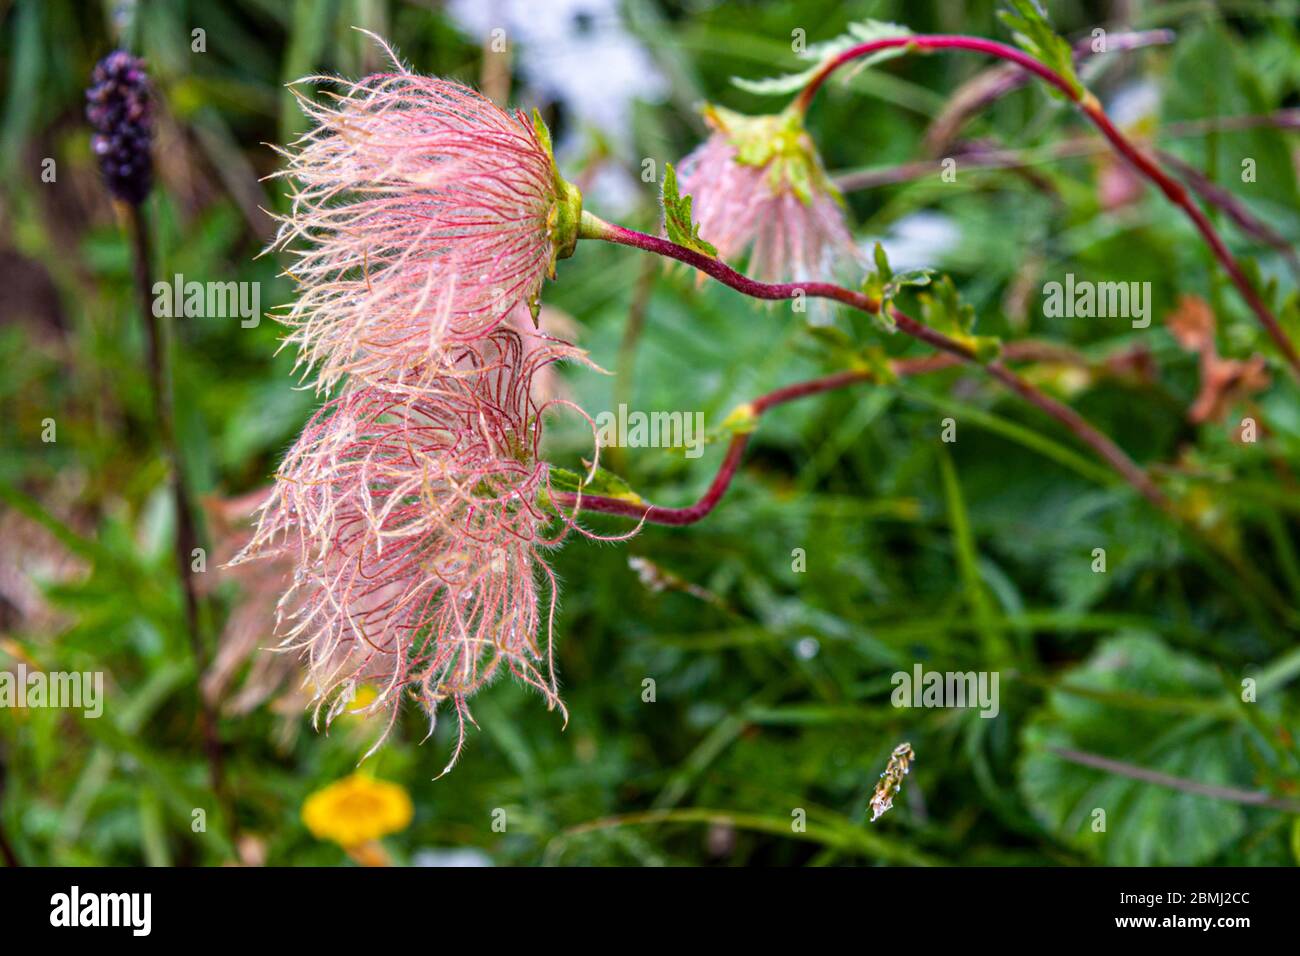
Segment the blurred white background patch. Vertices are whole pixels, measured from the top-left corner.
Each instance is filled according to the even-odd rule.
[[[661,101],[667,90],[667,83],[644,48],[624,27],[617,0],[547,0],[545,4],[532,0],[451,0],[446,10],[467,33],[482,41],[496,28],[504,28],[518,71],[535,97],[542,102],[562,104],[570,122],[569,136],[584,126],[595,130],[621,155],[631,144],[631,103],[638,99],[653,103]]]
[[[951,217],[934,211],[924,210],[907,215],[895,222],[886,235],[868,238],[860,247],[870,261],[875,242],[879,241],[884,248],[891,268],[896,271],[920,268],[937,268],[945,256],[956,248],[961,238],[961,229]]]

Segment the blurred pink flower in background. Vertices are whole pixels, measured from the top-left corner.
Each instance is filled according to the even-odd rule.
[[[756,279],[772,282],[827,278],[861,260],[846,223],[840,196],[826,174],[813,143],[795,114],[750,117],[709,105],[703,113],[713,131],[709,138],[682,161],[680,169],[681,192],[693,197],[693,212],[702,236],[716,247],[721,258],[733,263],[749,251],[747,272]]]

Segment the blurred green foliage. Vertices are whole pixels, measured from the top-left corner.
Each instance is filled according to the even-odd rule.
[[[847,196],[859,235],[878,238],[921,209],[947,216],[959,237],[922,264],[950,273],[984,334],[1066,343],[1097,361],[1139,347],[1154,372],[1125,378],[1040,364],[1025,373],[1098,424],[1182,502],[1196,536],[1149,507],[1057,426],[976,372],[961,369],[789,403],[763,417],[738,481],[716,513],[690,529],[648,528],[624,546],[572,540],[553,557],[563,588],[556,643],[569,727],[524,688],[503,680],[471,702],[479,724],[457,769],[442,779],[452,720],[429,740],[413,707],[368,769],[410,789],[416,821],[386,844],[400,863],[432,848],[477,847],[498,864],[1274,864],[1295,862],[1294,815],[1149,784],[1063,761],[1047,747],[1081,750],[1210,785],[1300,797],[1299,619],[1300,423],[1296,384],[1274,359],[1271,384],[1217,421],[1189,423],[1200,368],[1163,325],[1182,294],[1210,302],[1225,358],[1275,353],[1186,221],[1152,189],[1114,210],[1102,204],[1106,161],[1088,154],[1015,170],[964,170],[953,184],[934,175]],[[0,250],[0,491],[3,570],[24,580],[0,597],[0,665],[105,672],[109,702],[99,721],[56,710],[0,711],[0,823],[21,860],[37,864],[217,864],[235,856],[209,787],[198,726],[196,683],[170,551],[172,534],[125,232],[96,182],[81,101],[91,68],[127,21],[125,43],[148,60],[159,99],[158,184],[148,205],[159,276],[260,283],[264,309],[293,296],[276,256],[257,257],[283,204],[268,143],[291,139],[303,125],[283,82],[313,72],[363,73],[381,64],[361,25],[388,37],[417,70],[479,83],[484,49],[434,4],[380,0],[184,0],[133,5],[17,0],[1,3]],[[577,321],[577,341],[617,377],[568,369],[567,386],[590,413],[617,407],[702,410],[711,428],[739,401],[836,368],[842,356],[784,306],[760,306],[626,249],[584,243],[544,294]],[[791,31],[826,40],[863,17],[1008,39],[993,2],[626,2],[626,22],[668,80],[663,104],[637,103],[620,157],[640,192],[628,224],[654,229],[658,185],[640,182],[641,158],[674,164],[701,139],[698,100],[756,113],[782,105],[730,83],[800,69]],[[1176,43],[1109,57],[1086,81],[1104,102],[1139,81],[1158,91],[1158,125],[1266,113],[1300,104],[1300,37],[1296,2],[1136,3],[1130,28],[1173,27]],[[261,488],[318,400],[296,383],[273,321],[183,320],[175,347],[178,424],[192,486],[208,500]],[[340,864],[343,851],[311,839],[298,818],[305,795],[350,772],[376,730],[350,717],[317,735],[306,713],[265,705],[221,720],[244,857],[279,864]],[[898,58],[824,91],[809,123],[831,171],[889,166],[922,157],[921,138],[952,92],[988,63],[959,54]],[[1229,191],[1284,237],[1300,233],[1295,132],[1262,126],[1156,140]],[[1032,85],[1003,97],[969,123],[962,138],[1030,150],[1089,132],[1079,117]],[[1155,322],[1043,319],[1038,288],[1064,276],[1152,282]],[[891,707],[891,674],[920,662],[927,670],[998,671],[1002,712]],[[654,502],[694,501],[721,457],[712,445],[702,460],[656,449],[626,449],[607,462]],[[918,756],[897,808],[869,826],[864,807],[893,746],[904,739]],[[852,349],[924,355],[912,342],[847,312],[835,320]],[[1213,213],[1232,246],[1289,295],[1297,282],[1282,254],[1254,243]],[[1109,21],[1108,4],[1051,4],[1059,29],[1074,39]],[[590,437],[571,419],[552,429],[552,460],[575,469]],[[714,596],[645,588],[628,559],[638,557]],[[229,580],[212,591],[206,628],[213,640],[245,595]],[[1257,444],[1234,442],[1232,424],[1248,413],[1262,426]],[[644,329],[625,347],[629,311],[641,308]],[[1257,182],[1240,182],[1241,157],[1257,161]],[[941,419],[952,417],[959,441],[940,442]],[[1257,680],[1257,702],[1240,702],[1245,677]],[[206,53],[191,52],[192,28],[206,30]],[[1108,831],[1093,832],[1093,807],[1106,808]],[[506,809],[507,832],[492,830],[493,809]],[[56,161],[57,181],[41,181],[43,159]],[[1107,572],[1094,573],[1094,548],[1106,549]],[[56,421],[57,442],[41,441],[44,420]],[[207,829],[194,832],[194,808],[207,808]],[[546,118],[565,132],[562,105]],[[610,534],[626,523],[591,519]]]

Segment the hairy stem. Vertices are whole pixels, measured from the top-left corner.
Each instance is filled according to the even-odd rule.
[[[879,50],[902,47],[910,49],[961,49],[984,53],[1018,65],[1058,90],[1079,107],[1119,154],[1148,179],[1190,219],[1287,362],[1293,374],[1300,379],[1300,356],[1274,316],[1253,287],[1207,217],[1191,199],[1183,186],[1164,172],[1150,157],[1136,146],[1116,128],[1093,95],[1085,90],[1080,92],[1062,75],[1019,49],[984,38],[955,35],[909,35],[868,41],[850,48],[830,59],[813,77],[792,103],[792,108],[804,113],[816,92],[839,67]]]
[[[899,330],[916,339],[973,365],[986,368],[990,375],[1059,422],[1093,450],[1157,507],[1168,510],[1170,503],[1147,474],[1107,437],[1070,408],[1044,394],[999,362],[983,365],[971,347],[929,327],[897,309],[890,308],[890,315]],[[867,295],[827,282],[766,283],[745,276],[717,259],[691,250],[670,241],[605,222],[585,210],[582,215],[582,238],[596,238],[653,252],[686,263],[738,291],[755,298],[769,300],[791,299],[803,295],[834,300],[871,314],[880,313],[880,303]],[[653,521],[648,510],[634,515]],[[584,498],[584,506],[590,506],[590,499]]]
[[[1159,161],[1175,171],[1203,202],[1224,212],[1246,236],[1272,249],[1286,259],[1295,275],[1300,276],[1300,255],[1289,240],[1263,221],[1232,193],[1215,183],[1193,166],[1167,151],[1156,149],[1153,153]],[[1039,163],[1088,155],[1109,150],[1110,145],[1092,134],[1063,140],[1045,149],[1027,150],[1010,150],[979,143],[958,144],[952,154],[961,160],[963,168],[1026,170]],[[847,171],[834,176],[833,181],[841,193],[907,182],[934,175],[938,167],[936,160],[918,160],[891,166]],[[1300,121],[1293,114],[1297,111],[1281,111],[1267,116],[1234,117],[1228,119],[1262,121],[1277,128],[1295,128]],[[1161,136],[1179,136],[1172,126],[1158,131]]]
[[[1058,89],[1073,101],[1078,99],[1071,84],[1057,72],[1031,56],[1016,48],[993,40],[973,36],[932,34],[910,34],[868,41],[846,49],[823,65],[799,94],[792,105],[799,112],[805,112],[821,86],[842,66],[862,57],[881,50],[901,47],[920,50],[949,49],[963,49],[983,53],[1017,64]]]
[[[1030,76],[1013,64],[1001,63],[981,72],[965,82],[949,96],[947,105],[931,123],[923,138],[924,150],[930,156],[938,155],[956,135],[968,119],[995,101],[1030,81]],[[1109,32],[1106,37],[1105,55],[1173,43],[1177,36],[1171,29],[1155,29],[1138,32]],[[1087,36],[1074,44],[1073,56],[1076,67],[1092,60],[1096,65],[1093,37]]]
[[[1202,210],[1192,201],[1183,186],[1163,173],[1148,156],[1135,146],[1114,126],[1095,101],[1083,104],[1083,110],[1122,156],[1155,183],[1175,205],[1179,206],[1193,223],[1238,290],[1285,358],[1295,376],[1300,378],[1300,356],[1274,316],[1247,278],[1243,270]]]
[[[1191,522],[1127,454],[1077,412],[1045,394],[1012,372],[1001,360],[988,364],[981,363],[970,348],[894,309],[889,312],[900,330],[940,350],[938,355],[894,360],[889,367],[898,376],[931,372],[961,364],[978,366],[1030,403],[1058,421],[1099,456],[1143,496],[1188,533],[1194,541],[1225,560],[1248,590],[1293,625],[1299,618],[1282,597],[1237,553]],[[879,303],[869,297],[829,283],[765,283],[746,277],[723,263],[666,240],[608,223],[584,210],[579,231],[582,238],[599,239],[642,249],[689,264],[731,287],[764,300],[792,299],[798,292],[834,299],[872,314],[879,312]],[[640,501],[556,492],[554,501],[566,507],[624,516],[652,523],[681,526],[701,521],[716,507],[733,480],[748,443],[749,434],[735,434],[723,463],[705,495],[693,505],[682,508],[665,508]],[[867,370],[850,370],[776,390],[751,402],[747,408],[754,419],[769,408],[795,399],[874,379]],[[1087,362],[1074,352],[1046,343],[1029,341],[1007,344],[1003,360]],[[1254,601],[1246,601],[1247,608],[1255,611]]]
[[[633,247],[682,262],[753,298],[765,300],[788,300],[800,295],[831,299],[873,314],[879,311],[879,303],[870,297],[829,282],[767,283],[748,277],[727,265],[719,259],[699,253],[666,239],[607,222],[584,210],[580,222],[580,238],[597,239]]]
[[[679,526],[696,523],[711,513],[725,494],[736,475],[751,434],[734,434],[723,462],[706,492],[695,504],[681,508],[667,508],[642,502],[596,496],[557,493],[554,499],[567,507],[630,517],[656,524]],[[1102,457],[1134,486],[1147,485],[1158,499],[1151,499],[1163,508],[1168,504],[1143,471],[1131,462],[1123,452],[1073,411],[1034,389],[999,362],[988,367],[991,373],[1029,401],[1060,420],[1072,422],[1072,432],[1092,434],[1091,444],[1106,449]],[[876,374],[868,369],[853,369],[782,387],[759,397],[740,407],[751,423],[771,408],[801,398],[824,393],[857,384],[878,381]],[[941,370],[958,363],[947,356],[932,356],[919,359],[897,359],[889,364],[893,375],[904,376]],[[1029,347],[1007,357],[1041,358],[1042,343],[1020,343]]]
[[[1194,166],[1165,151],[1157,150],[1155,155],[1166,165],[1175,170],[1206,204],[1221,211],[1230,218],[1245,235],[1271,248],[1285,258],[1296,276],[1300,278],[1300,256],[1291,242],[1258,217],[1236,196],[1214,182]]]
[[[707,516],[721,500],[737,473],[750,437],[748,431],[733,435],[722,463],[708,489],[695,504],[681,508],[667,508],[640,502],[596,496],[557,493],[554,500],[570,508],[580,507],[586,510],[635,518],[657,524],[677,526],[693,524]],[[868,369],[841,372],[778,389],[757,398],[744,407],[750,419],[755,419],[771,408],[796,399],[826,392],[854,384],[875,380],[875,375]],[[902,373],[906,370],[896,366],[895,370]]]
[[[625,499],[557,492],[553,496],[556,503],[572,509],[580,508],[584,510],[624,516],[662,525],[679,526],[694,524],[708,515],[723,498],[737,472],[749,440],[748,433],[733,436],[722,465],[705,493],[695,504],[681,508],[668,508]]]
[[[1079,134],[1047,146],[1017,150],[1003,149],[980,143],[944,144],[953,146],[952,155],[961,160],[963,167],[1004,169],[1028,167],[1056,160],[1087,156],[1110,150],[1111,145],[1093,134]],[[1163,139],[1177,139],[1199,137],[1210,133],[1240,131],[1261,128],[1289,130],[1300,129],[1300,109],[1284,109],[1265,114],[1251,114],[1217,118],[1212,120],[1170,123],[1157,128],[1152,135]],[[844,170],[832,175],[832,180],[841,193],[907,182],[935,174],[938,159],[930,158],[888,166]],[[1172,154],[1157,150],[1156,157],[1181,173]]]

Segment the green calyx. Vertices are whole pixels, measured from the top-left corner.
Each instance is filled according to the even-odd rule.
[[[556,264],[559,259],[570,257],[575,251],[579,236],[583,198],[579,189],[561,176],[555,163],[551,135],[539,112],[535,109],[532,116],[533,126],[539,142],[546,151],[553,171],[554,200],[547,214],[546,227],[552,250],[547,277],[556,278]],[[536,321],[540,305],[540,299],[536,296],[528,303]]]
[[[577,187],[556,175],[557,198],[548,213],[547,224],[548,235],[552,246],[552,253],[548,273],[549,278],[554,279],[556,275],[556,262],[560,259],[570,257],[574,253],[579,237],[583,196]]]
[[[744,165],[766,168],[769,184],[774,193],[790,191],[805,204],[810,204],[816,193],[828,195],[842,203],[842,197],[827,174],[811,137],[804,126],[802,114],[791,108],[777,114],[749,116],[707,103],[701,111],[707,123],[724,137],[736,150],[736,161]]]

